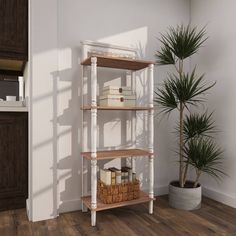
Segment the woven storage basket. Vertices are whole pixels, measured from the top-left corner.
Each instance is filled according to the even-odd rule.
[[[128,201],[139,198],[140,186],[140,182],[137,180],[136,180],[132,182],[125,183],[113,185],[106,185],[99,180],[98,183],[98,197],[103,203],[108,204],[116,203],[124,201]]]

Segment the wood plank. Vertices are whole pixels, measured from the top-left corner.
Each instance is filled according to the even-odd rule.
[[[132,205],[141,204],[139,203],[150,202],[148,201],[152,200],[147,194],[141,191],[140,192],[140,197],[137,199],[135,199],[130,201],[118,202],[120,203],[106,204],[102,203],[98,198],[97,201],[97,207],[96,211],[100,211],[110,209],[127,206]],[[91,210],[91,196],[86,196],[81,198],[84,204]],[[154,198],[153,200],[155,200]]]
[[[81,211],[75,211],[77,212],[64,213],[64,214],[60,216],[65,219],[63,220],[67,223],[68,227],[72,228],[76,230],[78,236],[80,235],[83,236],[87,235],[92,236],[96,236],[100,235],[98,231],[97,223],[96,227],[91,227],[91,223],[90,214],[89,212],[85,213],[84,213]]]
[[[33,233],[32,229],[31,224],[28,219],[27,213],[26,213],[25,209],[18,209],[13,211],[13,215],[14,223],[16,231],[16,235],[21,235],[28,236],[33,235]]]
[[[56,219],[33,223],[28,221],[25,209],[5,211],[0,213],[0,236],[22,235],[27,236],[35,235],[60,236],[64,235],[73,236],[118,236],[122,235],[126,236],[152,236],[156,235],[161,236],[172,235],[176,236],[217,235],[236,235],[236,220],[235,222],[236,209],[230,207],[207,198],[203,198],[202,208],[194,211],[186,211],[170,208],[168,204],[168,200],[166,196],[161,196],[154,203],[154,213],[151,215],[148,214],[148,204],[131,205],[123,207],[99,212],[96,227],[91,227],[90,222],[90,212],[84,213],[80,211],[66,213],[62,214]]]
[[[116,150],[98,151],[97,154],[97,160],[102,160],[118,158],[123,158],[135,156],[144,156],[148,157],[154,154],[145,150],[139,149],[124,149],[122,150]],[[81,155],[86,158],[90,160],[92,160],[91,152],[81,152]]]
[[[114,235],[131,236],[135,236],[137,235],[134,229],[125,223],[132,217],[132,211],[131,211],[127,208],[123,208],[121,209],[125,212],[126,218],[128,220],[121,220],[122,216],[120,219],[118,209],[115,209],[104,212],[100,212],[99,215],[99,219],[102,218],[99,221],[98,225],[99,231],[104,232],[106,232],[106,234],[103,233],[102,235],[108,235],[106,236]],[[148,228],[143,227],[142,226],[143,232]],[[146,234],[141,234],[144,235],[148,235]],[[112,227],[110,227],[111,225],[112,223]],[[122,217],[124,215],[123,213]],[[115,210],[115,215],[114,213]]]
[[[217,235],[226,235],[225,230],[220,227],[219,226],[200,217],[196,214],[194,213],[198,210],[194,211],[187,211],[176,209],[170,208],[167,203],[166,198],[163,202],[163,199],[161,198],[160,197],[158,202],[161,206],[161,208],[159,211],[160,215],[164,218],[162,219],[165,220],[164,216],[162,212],[168,213],[173,216],[169,218],[170,224],[171,225],[173,223],[185,228],[186,231],[198,232],[199,233],[194,235],[198,235],[204,236]],[[161,203],[164,202],[164,204]]]
[[[12,211],[10,210],[8,211],[4,211],[0,212],[0,227],[10,226],[14,224],[14,220],[12,216]]]
[[[97,58],[97,66],[99,67],[103,67],[119,69],[136,70],[140,70],[146,68],[151,64],[155,64],[155,62],[151,61],[140,60],[124,58],[120,58],[103,56],[96,56]],[[81,65],[91,65],[91,57],[90,57],[81,62]]]
[[[235,233],[232,235],[236,235],[236,225],[231,223],[226,217],[226,219],[221,217],[221,214],[213,214],[210,212],[205,208],[203,209],[197,210],[195,214],[196,214],[207,221],[212,223],[213,224],[220,226],[220,228],[224,230],[225,232],[229,231]]]
[[[110,107],[106,106],[96,106],[96,107],[88,105],[84,105],[86,106],[81,107],[81,110],[89,110],[93,109],[102,110],[117,110],[134,111],[147,111],[155,109],[152,107],[143,106],[127,107],[122,107],[108,106]]]
[[[37,222],[34,222],[32,225],[33,235],[36,236],[48,236],[48,234],[47,221],[41,221]]]

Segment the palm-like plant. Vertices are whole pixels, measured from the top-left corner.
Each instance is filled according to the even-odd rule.
[[[221,158],[222,151],[212,140],[204,138],[199,138],[201,139],[191,139],[187,146],[184,150],[184,153],[186,157],[186,162],[194,167],[196,171],[196,178],[194,182],[194,187],[197,187],[200,175],[204,172],[214,177],[218,178],[225,174],[224,173],[220,168],[222,164],[222,156]]]
[[[174,110],[178,110],[179,114],[179,123],[177,128],[179,137],[179,185],[183,188],[185,184],[189,165],[193,166],[198,170],[199,165],[194,165],[194,163],[186,154],[188,149],[189,151],[193,150],[185,148],[192,148],[191,144],[195,143],[197,139],[202,138],[202,136],[210,136],[215,130],[214,123],[212,120],[212,112],[209,116],[206,112],[202,115],[190,113],[190,107],[193,106],[197,106],[205,101],[206,92],[213,87],[215,83],[210,84],[206,82],[203,75],[197,77],[195,68],[191,73],[185,73],[184,68],[184,60],[197,52],[205,41],[207,40],[205,28],[202,29],[198,32],[196,27],[192,29],[189,25],[186,27],[182,25],[175,28],[171,27],[166,34],[161,34],[160,42],[162,43],[161,50],[156,52],[157,62],[161,65],[171,64],[175,67],[177,74],[170,74],[163,84],[155,92],[156,96],[154,100],[160,107],[161,111],[165,114],[169,114]],[[211,143],[205,139],[201,139],[196,148],[202,148]],[[215,150],[216,146],[212,144],[212,152]],[[206,158],[205,154],[198,158]],[[189,116],[184,114],[189,111]],[[202,173],[204,169],[196,173]],[[222,156],[218,155],[219,159]],[[209,163],[210,159],[208,159],[208,165]]]
[[[215,127],[214,122],[212,119],[213,112],[209,114],[206,112],[202,114],[193,113],[192,115],[191,113],[186,115],[184,120],[183,129],[183,133],[185,142],[186,142],[194,138],[199,137],[205,136],[206,137],[212,137],[213,134],[217,132],[216,128]]]

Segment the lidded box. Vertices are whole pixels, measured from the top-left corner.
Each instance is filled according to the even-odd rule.
[[[127,87],[123,86],[124,87],[112,86],[105,86],[102,90],[102,95],[112,95],[110,94],[117,95],[133,95],[131,87]]]
[[[131,87],[125,87],[111,86],[107,86],[102,89],[102,95],[99,96],[100,106],[111,106],[116,107],[135,106],[136,104],[136,97],[132,91]]]
[[[104,95],[100,96],[100,106],[113,106],[120,107],[131,106],[135,106],[136,100],[136,99],[135,95],[130,95],[122,96],[124,95],[107,94],[109,95]]]

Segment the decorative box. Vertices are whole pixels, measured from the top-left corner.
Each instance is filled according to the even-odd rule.
[[[106,204],[110,204],[124,201],[128,201],[139,198],[140,187],[140,183],[138,180],[134,180],[133,182],[124,183],[112,185],[106,185],[102,182],[99,179],[98,184],[98,189],[97,187],[98,193],[98,197],[101,201],[102,202]]]
[[[105,86],[102,90],[102,95],[130,95],[128,96],[133,95],[133,93],[131,87],[126,87],[110,86]]]
[[[101,106],[111,106],[116,107],[135,106],[136,102],[136,96],[134,95],[125,95],[127,96],[121,95],[113,95],[109,94],[107,95],[103,95],[99,97],[100,105]]]

